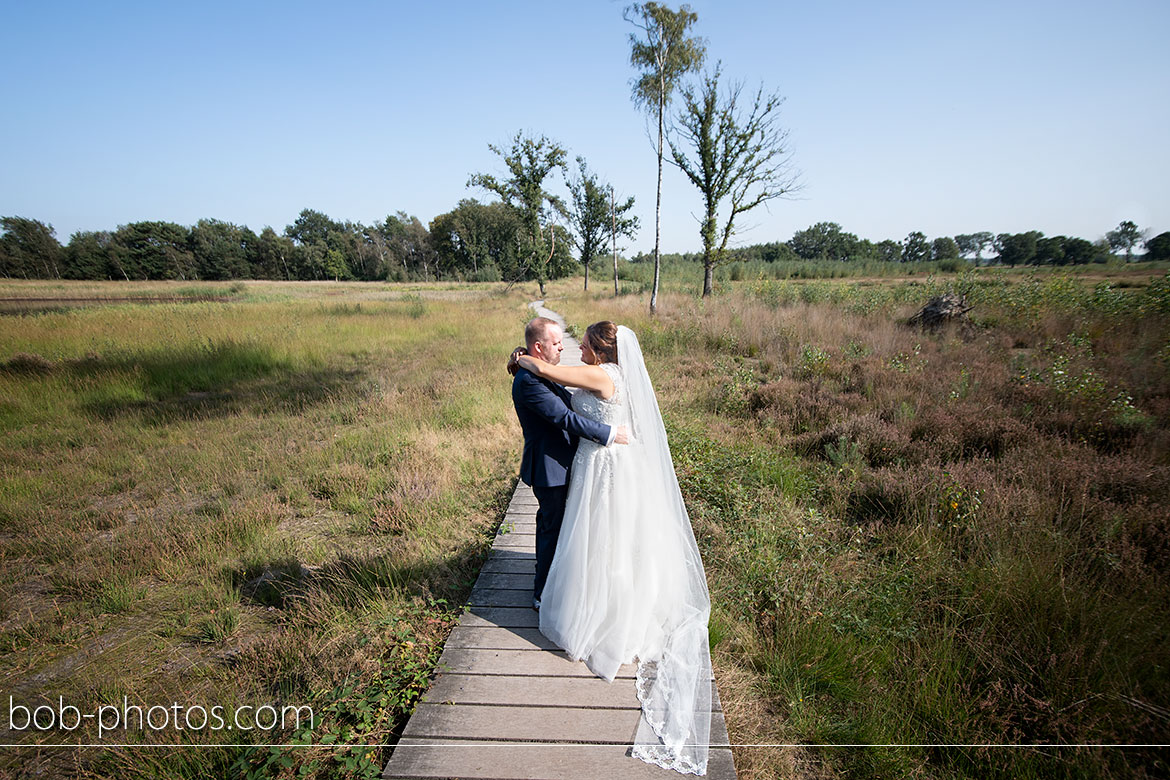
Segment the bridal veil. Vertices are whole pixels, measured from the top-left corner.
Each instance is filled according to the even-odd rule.
[[[708,635],[710,603],[704,570],[672,462],[662,418],[636,335],[626,326],[617,327],[618,363],[625,380],[631,432],[630,468],[616,480],[623,495],[615,495],[619,506],[632,508],[631,521],[642,525],[657,542],[653,550],[643,551],[645,570],[657,572],[640,597],[651,599],[645,654],[638,657],[637,693],[643,709],[632,754],[645,761],[680,772],[701,775],[706,773],[710,736],[712,677]]]

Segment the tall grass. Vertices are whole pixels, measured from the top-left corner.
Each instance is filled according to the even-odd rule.
[[[1099,289],[1056,279],[984,291],[976,327],[929,334],[902,323],[934,290],[928,285],[894,284],[882,305],[864,306],[869,286],[822,282],[810,300],[746,282],[706,301],[667,292],[654,319],[646,314],[646,296],[583,295],[567,282],[553,286],[549,303],[578,328],[602,318],[628,324],[639,334],[666,419],[678,474],[703,553],[713,600],[713,656],[733,744],[1159,744],[1170,738],[1168,569],[1170,565],[1170,360],[1170,314],[1162,303],[1164,279],[1132,291],[1124,305],[1102,305]],[[1114,777],[1157,776],[1166,771],[1165,756],[1152,748],[852,748],[736,749],[740,777]]]
[[[877,261],[838,261],[821,259],[766,262],[758,260],[729,262],[715,267],[716,284],[725,289],[740,282],[756,282],[834,280],[883,281],[897,282],[907,279],[923,280],[932,277],[971,276],[989,281],[1031,277],[1047,278],[1051,276],[1087,279],[1110,278],[1117,286],[1142,285],[1151,277],[1165,276],[1170,264],[1164,261],[1133,263],[1128,264],[1121,260],[1077,266],[978,266],[968,261],[959,259],[909,263]],[[696,294],[702,290],[703,266],[699,259],[687,260],[675,254],[662,257],[661,284],[667,290]],[[648,292],[653,285],[654,262],[619,263],[620,290],[635,294]],[[612,275],[603,267],[592,278],[596,291],[612,290]]]
[[[311,730],[232,732],[118,732],[116,742],[255,742],[257,747],[155,752],[138,749],[12,750],[0,754],[0,773],[42,771],[100,777],[270,776],[289,771],[305,777],[376,776],[385,758],[387,744],[421,693],[488,546],[514,480],[520,440],[501,363],[521,331],[526,300],[495,287],[264,285],[260,292],[231,302],[105,306],[0,319],[0,668],[14,700],[32,705],[62,697],[85,712],[128,696],[132,704],[311,705],[318,721]],[[78,734],[12,734],[13,740],[77,740]],[[264,745],[310,738],[319,748],[271,750]],[[111,290],[87,283],[85,290],[101,295]]]

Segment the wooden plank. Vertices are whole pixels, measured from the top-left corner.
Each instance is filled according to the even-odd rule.
[[[577,745],[573,744],[519,745],[507,742],[474,742],[455,740],[404,738],[395,749],[384,775],[387,780],[402,778],[475,778],[479,780],[570,780],[605,778],[621,778],[631,780],[678,780],[679,774],[647,763],[628,755],[629,747],[625,745]],[[710,753],[706,778],[710,780],[732,780],[735,776],[730,750],[713,748]]]
[[[531,520],[524,521],[501,525],[497,535],[513,533],[536,535],[536,524]]]
[[[464,670],[452,670],[438,675],[425,698],[435,702],[444,702],[536,706],[570,706],[591,707],[640,708],[632,683],[615,681],[611,683],[593,675],[578,677],[536,676],[522,673],[518,668],[510,674],[498,675],[469,674]],[[712,686],[712,712],[722,712],[717,688]],[[711,737],[713,744],[727,744],[726,733],[717,735],[713,729]],[[457,645],[463,649],[471,649],[475,646]],[[537,631],[532,628],[521,630]]]
[[[486,572],[481,572],[474,586],[475,589],[519,589],[532,592],[534,584],[534,576],[530,573]]]
[[[533,559],[535,562],[535,536],[522,534],[518,535],[514,534],[497,536],[493,542],[494,549],[499,550],[508,550],[522,552],[529,552],[533,554]]]
[[[497,534],[493,542],[493,546],[500,546],[512,548],[520,547],[519,548],[535,550],[535,532],[531,533],[527,533],[523,531],[512,531]]]
[[[518,559],[535,561],[535,553],[533,550],[525,551],[517,549],[500,548],[496,547],[489,551],[488,560],[511,559]]]
[[[566,677],[590,677],[594,676],[584,663],[573,661],[563,651],[533,650],[475,649],[446,647],[439,661],[440,671],[446,672],[497,675],[553,676]],[[616,676],[620,678],[633,679],[635,675],[635,665],[627,664],[620,667]]]
[[[556,706],[530,707],[487,704],[453,704],[441,702],[419,704],[404,732],[405,737],[434,737],[448,739],[486,739],[531,742],[622,743],[628,745],[634,742],[641,713],[640,709],[606,709]],[[712,713],[710,732],[727,734],[722,713]]]
[[[486,589],[473,590],[469,599],[469,603],[475,606],[515,607],[532,607],[533,590]]]
[[[529,551],[535,554],[534,536],[503,535],[505,536],[497,536],[493,544],[494,549],[499,550],[513,550],[519,552]]]
[[[438,675],[423,700],[434,703],[487,704],[536,707],[555,706],[624,709],[640,709],[633,682],[626,680],[608,682],[595,676],[583,677],[546,677],[522,675],[485,675],[447,673]],[[711,740],[713,745],[726,745],[728,740],[723,722],[719,721],[720,730],[712,726]],[[722,712],[717,691],[713,688],[712,712]]]
[[[534,526],[530,529],[514,529],[497,531],[493,542],[493,546],[500,542],[516,537],[523,537],[528,546],[534,548],[534,541],[536,533]]]
[[[532,546],[533,550],[535,549],[535,534],[536,536],[535,526],[528,526],[530,527],[514,528],[497,532],[493,540],[493,544],[498,540],[505,538],[516,536],[520,536],[527,537],[528,544]]]
[[[402,735],[406,737],[430,737],[527,741],[558,741],[580,743],[633,743],[640,717],[640,710],[611,710],[559,707],[532,708],[488,705],[457,705],[428,703],[419,705]]]
[[[535,523],[526,522],[521,524],[513,524],[510,526],[501,526],[497,533],[497,537],[514,535],[535,536],[536,532],[536,528]]]
[[[472,627],[488,626],[511,627],[537,627],[539,614],[529,606],[517,608],[482,606],[473,606],[461,616],[460,625]]]
[[[543,635],[537,627],[520,627],[506,628],[495,626],[485,627],[455,626],[447,641],[447,647],[497,649],[541,649],[554,650],[559,649],[556,644]]]
[[[500,527],[516,527],[521,526],[530,527],[535,530],[536,524],[536,512],[530,512],[525,515],[505,515],[500,522]]]
[[[481,577],[483,573],[509,573],[533,575],[535,571],[535,558],[525,559],[507,559],[489,558],[485,563],[481,570]]]
[[[499,533],[493,538],[493,547],[497,548],[516,549],[531,551],[535,554],[535,541],[536,537],[535,532],[527,532],[522,530]]]
[[[587,707],[609,709],[640,709],[633,683],[629,681],[609,683],[595,676],[574,678],[565,677],[495,676],[450,673],[438,675],[423,700],[434,703],[489,704],[537,707],[550,706]]]

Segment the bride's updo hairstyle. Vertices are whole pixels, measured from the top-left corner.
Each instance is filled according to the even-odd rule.
[[[600,362],[618,364],[617,333],[617,326],[611,321],[599,321],[588,326],[584,335],[585,340]]]

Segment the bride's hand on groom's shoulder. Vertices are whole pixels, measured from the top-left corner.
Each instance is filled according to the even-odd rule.
[[[508,373],[514,377],[519,369],[518,357],[527,353],[526,347],[522,346],[518,346],[511,354],[508,360],[507,367]]]

